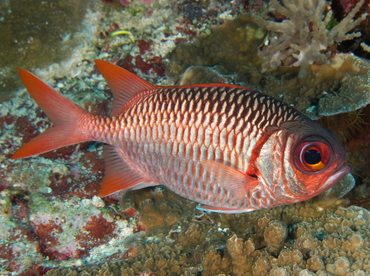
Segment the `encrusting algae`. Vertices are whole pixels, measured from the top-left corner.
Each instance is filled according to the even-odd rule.
[[[0,103],[1,143],[0,168],[0,274],[9,275],[302,275],[370,275],[369,211],[353,204],[369,208],[369,156],[366,148],[369,118],[368,107],[358,114],[364,123],[349,136],[333,129],[348,151],[356,150],[350,159],[361,164],[356,170],[357,185],[349,198],[339,199],[354,185],[352,176],[346,177],[329,191],[318,198],[294,205],[236,215],[208,213],[195,210],[196,204],[182,198],[162,187],[149,188],[103,199],[96,197],[103,176],[102,145],[94,143],[72,146],[28,160],[13,162],[8,159],[23,142],[50,127],[48,120],[30,99],[23,96]],[[292,104],[313,118],[326,114],[341,113],[332,118],[335,126],[339,121],[347,122],[348,113],[341,112],[369,104],[367,63],[365,59],[333,50],[328,64],[330,83],[320,82],[316,78],[325,80],[322,65],[314,63],[307,68],[306,79],[297,78],[301,68],[288,66],[277,68],[275,73],[268,72],[262,73],[263,56],[258,55],[269,31],[256,23],[252,17],[245,15],[249,5],[238,1],[180,1],[177,9],[170,1],[157,0],[148,5],[139,0],[124,8],[118,0],[100,2],[102,8],[88,20],[91,40],[85,40],[84,45],[75,47],[72,61],[68,60],[61,66],[55,64],[45,70],[40,69],[36,73],[74,101],[99,113],[108,112],[111,93],[91,61],[96,58],[111,60],[153,83],[165,85],[179,84],[182,73],[190,66],[202,66],[191,69],[187,80],[183,77],[184,85],[196,75],[200,76],[194,83],[218,81],[242,85],[262,91]],[[116,30],[128,30],[135,38],[135,42],[127,35],[109,36]],[[254,13],[259,12],[264,19],[265,6],[254,5]],[[342,99],[349,96],[355,99],[350,109]],[[270,92],[273,85],[282,87]],[[271,4],[269,10],[276,13]],[[229,40],[221,42],[225,36]]]

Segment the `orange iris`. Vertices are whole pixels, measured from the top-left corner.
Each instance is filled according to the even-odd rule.
[[[315,172],[323,170],[328,164],[330,160],[331,155],[331,151],[328,145],[324,143],[320,142],[303,142],[297,149],[295,158],[295,162],[297,166],[301,171],[306,172]]]

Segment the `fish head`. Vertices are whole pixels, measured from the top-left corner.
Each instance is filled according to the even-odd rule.
[[[283,123],[282,128],[276,129],[263,146],[258,164],[263,176],[265,185],[273,196],[273,205],[278,206],[303,201],[313,197],[323,192],[332,186],[343,177],[351,171],[351,165],[345,163],[346,158],[346,154],[339,142],[332,132],[307,118],[301,120]]]
[[[288,136],[290,147],[285,149],[289,154],[287,159],[290,166],[288,173],[295,175],[295,180],[287,184],[292,187],[291,192],[296,192],[295,196],[301,200],[305,200],[321,193],[331,187],[344,176],[349,173],[351,169],[351,165],[346,163],[346,152],[332,132],[315,122],[305,118],[302,121],[298,122],[295,128],[288,128]],[[301,189],[295,189],[298,185]]]

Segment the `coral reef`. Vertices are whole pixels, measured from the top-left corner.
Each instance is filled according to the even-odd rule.
[[[356,170],[364,184],[344,199],[338,199],[354,186],[354,179],[349,175],[327,192],[312,200],[289,206],[244,214],[229,215],[197,211],[194,204],[161,187],[149,188],[124,194],[118,194],[102,199],[95,196],[101,183],[104,170],[100,143],[89,143],[64,148],[32,158],[14,161],[10,159],[16,148],[50,126],[50,122],[31,99],[24,92],[0,101],[0,141],[2,149],[0,155],[0,275],[218,275],[365,275],[370,273],[369,230],[369,211],[352,205],[357,204],[369,208],[368,146],[369,118],[368,106],[358,115],[364,123],[356,124],[356,131],[350,131],[351,139],[338,130],[349,151],[358,149],[351,158],[363,164]],[[351,55],[338,54],[325,65],[313,64],[307,67],[306,79],[297,79],[299,68],[286,68],[274,74],[261,74],[263,58],[257,54],[268,31],[258,25],[245,11],[264,11],[264,1],[219,1],[213,0],[195,1],[189,0],[179,1],[177,6],[166,0],[147,1],[135,0],[124,6],[118,0],[110,1],[98,1],[95,12],[87,12],[79,33],[79,21],[68,21],[73,27],[70,31],[80,44],[67,48],[69,55],[50,53],[51,63],[63,58],[63,62],[46,66],[35,64],[38,68],[32,71],[75,102],[96,113],[109,113],[111,93],[91,61],[95,58],[110,60],[154,83],[162,85],[180,84],[180,76],[186,70],[181,82],[185,84],[204,82],[221,82],[242,84],[274,95],[303,110],[311,110],[314,106],[313,116],[341,112],[364,105],[368,102],[368,63]],[[339,114],[328,126],[336,127],[338,120],[348,122],[349,114]],[[37,10],[37,16],[46,19],[45,10]],[[13,60],[12,69],[25,66]],[[342,99],[351,96],[350,109]],[[7,14],[1,24],[14,20]],[[52,28],[60,39],[64,35],[58,29]],[[47,16],[53,16],[61,10],[57,8]],[[55,46],[53,39],[44,49]],[[36,50],[26,54],[35,53],[34,59],[40,58]],[[82,14],[87,10],[81,7],[76,13]],[[37,45],[41,37],[33,35]],[[29,12],[36,10],[31,2]],[[12,5],[8,0],[3,5]]]
[[[205,34],[197,39],[194,43],[184,43],[179,45],[168,57],[171,61],[168,66],[166,73],[171,76],[180,75],[189,67],[193,65],[211,67],[216,65],[224,69],[224,73],[244,73],[259,72],[262,59],[258,55],[258,47],[263,41],[267,32],[256,24],[253,20],[251,15],[247,14],[239,17],[231,21],[226,21],[223,25],[212,28],[210,34]]]
[[[329,46],[341,39],[349,39],[355,36],[361,36],[360,32],[348,34],[348,30],[361,22],[366,18],[367,14],[362,14],[358,20],[352,20],[361,2],[355,8],[347,17],[330,29],[326,29],[331,11],[326,14],[326,20],[320,21],[326,1],[320,1],[310,9],[306,2],[298,2],[296,6],[290,3],[288,8],[284,8],[273,1],[276,10],[283,9],[288,17],[281,23],[262,20],[259,16],[242,16],[212,29],[212,34],[199,38],[191,43],[180,44],[168,57],[172,61],[167,68],[168,76],[183,74],[181,83],[186,84],[219,81],[236,84],[255,89],[280,99],[293,106],[313,119],[345,112],[349,112],[365,106],[370,103],[370,90],[369,81],[370,63],[365,59],[360,58],[350,53],[337,53],[335,48]],[[262,51],[258,50],[266,31],[261,26],[269,28],[280,27],[285,30],[285,24],[291,24],[291,32],[286,32],[275,41],[266,46],[262,46]],[[270,55],[276,55],[278,62],[273,66],[278,68],[262,73],[264,65],[261,57],[267,60],[269,64],[274,64],[274,58]],[[308,25],[297,29],[292,22],[297,22]],[[309,24],[314,21],[320,27],[314,28]],[[285,52],[276,48],[281,46],[287,48]],[[300,63],[300,59],[292,56],[300,55],[304,65]],[[314,49],[314,45],[319,45],[321,49]],[[306,17],[300,16],[300,12],[304,13]],[[256,23],[263,24],[259,27]],[[298,10],[297,14],[292,11]],[[262,54],[259,58],[257,53]]]
[[[277,275],[367,275],[370,271],[370,258],[368,230],[370,215],[369,211],[355,206],[348,208],[338,206],[339,201],[333,205],[324,207],[318,201],[315,205],[305,202],[294,205],[276,209],[235,215],[215,214],[198,214],[191,210],[184,210],[171,228],[153,236],[147,236],[136,241],[129,256],[123,261],[98,267],[94,266],[87,267],[82,271],[71,269],[52,269],[45,275],[198,275]],[[155,199],[163,200],[163,195],[170,196],[168,191],[157,194],[159,187],[152,195]],[[185,207],[186,203],[184,199],[178,198],[177,205]]]
[[[255,19],[258,24],[275,33],[280,33],[276,38],[274,34],[270,36],[268,45],[262,48],[262,55],[264,59],[264,70],[273,69],[285,65],[300,67],[299,77],[303,79],[310,64],[327,64],[333,54],[331,50],[332,46],[345,40],[349,40],[361,36],[360,32],[348,33],[365,20],[367,13],[362,14],[360,18],[354,20],[355,16],[362,6],[365,0],[359,1],[353,9],[338,24],[331,28],[327,28],[332,18],[332,12],[330,9],[323,19],[323,15],[327,7],[327,2],[322,0],[311,0],[307,1],[285,0],[282,5],[276,0],[270,0],[277,12],[286,18],[281,22],[268,21],[256,16]]]
[[[343,52],[352,52],[357,56],[369,59],[370,57],[370,51],[366,45],[370,45],[370,31],[369,27],[370,21],[369,15],[356,29],[357,31],[362,33],[361,37],[355,38],[349,41],[344,41],[338,45],[338,51]],[[359,1],[357,0],[331,0],[331,5],[333,12],[334,17],[337,22],[343,19],[355,6]],[[365,0],[362,6],[356,16],[356,18],[365,13],[369,14],[370,10],[370,0]]]
[[[297,109],[314,119],[324,116],[334,115],[355,110],[365,106],[370,103],[370,86],[368,85],[370,77],[369,73],[370,63],[368,60],[362,59],[351,54],[338,54],[332,59],[329,64],[321,65],[312,64],[307,69],[305,76],[302,78],[295,78],[297,71],[287,72],[284,68],[279,69],[275,72],[277,76],[273,75],[267,75],[259,87],[259,90],[279,98],[292,105]]]

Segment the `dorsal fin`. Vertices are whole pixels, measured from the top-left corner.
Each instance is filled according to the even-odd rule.
[[[114,100],[113,103],[113,109],[111,113],[111,116],[118,115],[126,103],[137,93],[146,90],[155,89],[156,87],[143,79],[132,73],[120,67],[105,61],[101,60],[94,60],[98,69],[107,82],[112,91]]]

